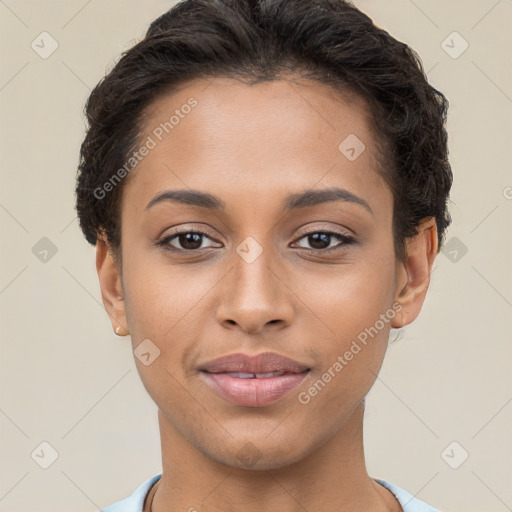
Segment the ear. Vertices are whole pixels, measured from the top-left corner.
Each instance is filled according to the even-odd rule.
[[[434,217],[429,217],[422,220],[417,229],[417,234],[413,237],[406,240],[406,261],[397,263],[397,284],[395,298],[395,302],[402,306],[401,314],[394,317],[391,323],[392,327],[399,328],[414,321],[420,313],[430,282],[430,277],[433,263],[438,251],[438,241],[437,226]]]
[[[129,333],[125,307],[120,268],[118,263],[113,256],[108,244],[104,238],[98,236],[96,246],[96,267],[99,279],[103,303],[111,321],[114,332],[119,335],[128,335]]]

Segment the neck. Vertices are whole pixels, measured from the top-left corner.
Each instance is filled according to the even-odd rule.
[[[178,431],[159,410],[163,471],[152,507],[152,512],[202,511],[215,512],[234,512],[242,509],[246,512],[269,512],[277,509],[283,512],[318,512],[331,509],[335,502],[337,511],[371,510],[376,512],[403,511],[397,501],[389,491],[370,478],[365,467],[363,443],[363,424],[364,402],[360,402],[341,430],[321,446],[315,446],[309,454],[294,463],[257,470],[230,466],[204,454]]]

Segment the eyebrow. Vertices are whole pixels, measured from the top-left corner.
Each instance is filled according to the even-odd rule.
[[[295,210],[335,201],[342,201],[360,205],[373,215],[373,211],[367,201],[345,189],[335,187],[331,188],[318,190],[311,190],[301,193],[292,194],[286,198],[284,205],[284,210]],[[195,190],[165,190],[154,197],[148,204],[145,209],[148,210],[152,207],[162,202],[169,201],[187,205],[200,207],[211,210],[224,210],[226,207],[226,203],[219,198],[208,193]]]

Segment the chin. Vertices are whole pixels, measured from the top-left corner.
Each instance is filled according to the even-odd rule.
[[[232,444],[223,451],[215,450],[201,450],[206,456],[228,467],[246,470],[268,470],[277,469],[291,465],[303,459],[307,454],[304,446],[300,447],[292,444],[288,445],[278,440],[271,442],[266,437],[249,439],[245,436],[247,440],[241,442],[234,439]]]

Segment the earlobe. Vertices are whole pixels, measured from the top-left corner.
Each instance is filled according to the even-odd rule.
[[[108,243],[103,237],[98,237],[96,245],[96,268],[98,275],[103,303],[111,321],[113,330],[117,335],[122,336],[129,334],[126,315],[123,289],[119,266],[109,249]]]
[[[417,234],[406,241],[406,261],[398,262],[396,286],[395,302],[400,304],[402,315],[396,315],[391,327],[399,328],[414,321],[420,312],[428,290],[432,268],[438,249],[437,225],[434,217],[429,217],[422,220],[417,229]]]

